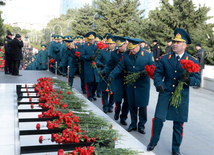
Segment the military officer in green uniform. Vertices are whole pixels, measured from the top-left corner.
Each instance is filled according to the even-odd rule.
[[[40,70],[46,70],[47,68],[48,55],[48,51],[44,48],[46,48],[46,45],[44,44],[41,45],[41,49],[38,53],[38,57],[37,55],[38,59],[38,61],[40,66]]]
[[[92,99],[96,100],[95,92],[97,89],[98,84],[99,82],[99,78],[97,70],[92,65],[92,64],[95,60],[96,56],[97,49],[98,50],[96,45],[95,45],[94,41],[96,34],[95,32],[91,31],[86,34],[87,39],[88,37],[88,41],[87,43],[83,45],[82,51],[80,57],[81,60],[84,60],[84,66],[85,80],[86,86],[87,96],[90,101],[94,100]]]
[[[140,133],[145,134],[145,124],[147,121],[147,107],[149,102],[150,86],[150,77],[145,74],[140,74],[140,76],[136,81],[134,85],[127,84],[127,95],[131,117],[131,123],[127,131],[130,132],[133,130],[137,130],[137,127]],[[145,68],[146,65],[151,65],[155,63],[152,60],[152,55],[144,50],[143,49],[140,45],[141,39],[132,38],[128,38],[130,39],[126,39],[129,41],[128,48],[129,50],[125,52],[123,58],[114,69],[110,74],[108,79],[108,83],[111,83],[114,78],[120,73],[124,70],[129,74],[130,73],[136,73],[141,72],[146,69]],[[139,113],[139,121],[138,123],[137,119]]]
[[[182,141],[183,127],[185,121],[186,123],[188,118],[189,96],[189,86],[195,86],[199,84],[201,80],[199,73],[192,73],[188,76],[184,75],[182,66],[179,61],[182,59],[194,61],[193,62],[198,64],[198,60],[190,55],[185,51],[187,44],[191,44],[191,39],[188,33],[184,29],[178,28],[174,31],[173,48],[173,52],[162,56],[155,70],[154,75],[154,82],[156,89],[159,93],[158,99],[155,112],[155,115],[152,121],[153,123],[150,143],[148,144],[147,149],[148,151],[152,151],[157,144],[159,140],[161,131],[165,120],[169,120],[173,121],[173,128],[172,151],[172,155],[180,155],[180,146]],[[174,106],[170,106],[170,100],[174,92],[179,80],[184,82],[188,85],[184,85],[181,96],[181,103],[176,109]]]
[[[117,75],[113,81],[112,86],[113,84],[113,89],[115,105],[115,110],[114,119],[117,120],[119,119],[119,114],[120,116],[120,124],[127,125],[126,121],[129,110],[126,92],[126,85],[124,85],[124,80],[125,72],[123,71]],[[117,65],[123,58],[124,53],[126,50],[127,45],[126,44],[126,39],[122,37],[118,36],[114,36],[114,38],[116,42],[116,46],[118,46],[118,50],[113,50],[115,51],[111,52],[111,56],[109,61],[108,63],[100,74],[101,76],[105,76],[105,75],[110,73]],[[121,107],[122,99],[125,99],[122,105]],[[121,111],[121,115],[120,115],[120,111]]]
[[[112,88],[112,86],[110,87],[107,86],[107,82],[108,74],[107,74],[102,78],[101,77],[100,82],[98,86],[98,91],[101,91],[101,99],[103,107],[103,109],[104,113],[111,112],[113,112],[113,105],[114,103],[113,98],[113,94],[111,94]],[[101,68],[102,71],[106,64],[107,65],[110,59],[111,53],[114,49],[116,45],[115,40],[113,36],[114,35],[109,34],[107,37],[107,40],[108,48],[102,49],[98,55],[96,61],[98,69],[99,68]]]

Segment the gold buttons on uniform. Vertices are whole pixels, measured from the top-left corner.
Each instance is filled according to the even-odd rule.
[[[175,87],[175,85],[171,85],[174,87]]]
[[[173,79],[176,80],[176,78]]]
[[[133,87],[136,88],[136,86]]]
[[[132,67],[135,68],[135,66]]]
[[[171,94],[174,94],[174,92],[171,92]]]
[[[177,70],[175,70],[175,73],[177,73]]]

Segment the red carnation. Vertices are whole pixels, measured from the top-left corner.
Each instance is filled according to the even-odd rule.
[[[29,102],[32,102],[32,98],[29,98]]]
[[[44,136],[40,136],[39,139],[39,143],[42,143],[43,137]]]
[[[66,93],[69,95],[72,93],[69,91]]]
[[[40,128],[40,124],[38,122],[36,126],[37,130],[41,129]]]
[[[58,155],[64,155],[64,151],[65,150],[61,149],[58,151]]]
[[[34,108],[34,104],[32,102],[31,107],[32,110]]]
[[[96,62],[93,62],[92,65],[96,65]]]
[[[59,94],[62,94],[62,91],[59,91]]]

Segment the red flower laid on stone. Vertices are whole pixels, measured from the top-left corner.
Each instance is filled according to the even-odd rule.
[[[39,143],[42,143],[43,137],[44,136],[40,136],[39,139]]]
[[[29,98],[29,102],[32,102],[32,98]]]
[[[62,91],[59,91],[59,94],[62,94]]]
[[[61,149],[58,151],[58,155],[64,155],[64,151],[65,150]]]
[[[66,93],[69,95],[72,93],[69,91]]]
[[[32,110],[34,108],[34,104],[32,102],[31,107]]]
[[[40,114],[39,113],[38,118],[42,118],[42,116],[44,115]]]
[[[36,126],[37,130],[41,129],[40,128],[40,124],[38,122]]]

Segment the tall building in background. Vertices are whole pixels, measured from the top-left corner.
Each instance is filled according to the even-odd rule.
[[[144,14],[144,18],[148,18],[149,14],[149,11],[153,10],[160,5],[160,0],[140,0],[141,6],[139,7],[142,11],[144,9],[145,10]]]
[[[62,14],[66,14],[68,9],[75,8],[79,8],[85,5],[85,4],[89,4],[92,5],[93,1],[94,0],[61,0],[60,7],[60,15]]]

